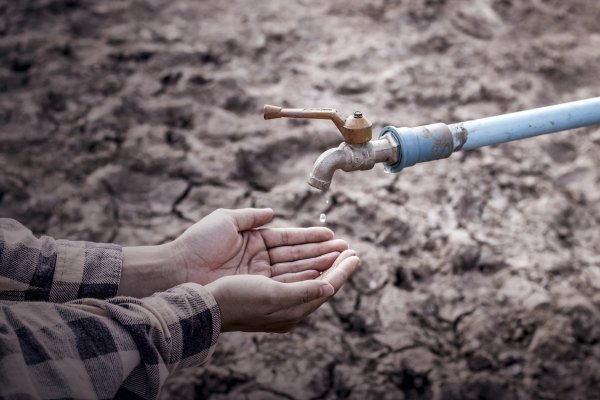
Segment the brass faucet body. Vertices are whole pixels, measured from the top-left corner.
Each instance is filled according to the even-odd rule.
[[[397,150],[398,144],[393,136],[389,135],[385,135],[384,137],[361,144],[349,144],[345,142],[341,143],[337,148],[330,149],[321,154],[315,162],[313,167],[308,177],[308,184],[323,191],[328,190],[335,172],[338,168],[347,172],[361,170],[368,170],[373,168],[375,164],[382,162],[392,164],[398,162],[398,154]]]
[[[398,143],[392,135],[386,135],[376,140],[372,140],[372,123],[359,111],[345,118],[336,110],[331,108],[310,108],[306,109],[292,108],[285,108],[269,105],[264,105],[264,116],[265,120],[285,117],[290,118],[326,119],[333,121],[345,140],[336,148],[327,150],[317,159],[308,178],[308,183],[312,186],[323,191],[328,190],[334,173],[338,168],[345,171],[367,170],[373,168],[376,163],[382,162],[393,164],[398,161]]]

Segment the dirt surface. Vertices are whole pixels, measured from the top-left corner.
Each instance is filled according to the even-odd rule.
[[[340,143],[340,136],[328,121],[263,121],[260,111],[264,103],[303,107],[334,107],[347,113],[361,109],[375,124],[375,132],[385,125],[406,126],[442,121],[447,123],[600,95],[600,3],[595,1],[514,0],[316,1],[50,0],[0,1],[0,214],[20,220],[35,231],[60,237],[133,244],[153,244],[173,238],[190,224],[218,207],[270,206],[277,211],[276,225],[318,225],[320,212],[327,212],[327,225],[361,252],[364,263],[349,285],[289,335],[225,334],[210,364],[175,376],[165,387],[164,398],[261,399],[355,398],[400,399],[600,399],[600,128],[587,128],[454,155],[446,160],[417,165],[398,174],[386,175],[380,165],[368,172],[336,173],[329,202],[304,182],[317,154]]]

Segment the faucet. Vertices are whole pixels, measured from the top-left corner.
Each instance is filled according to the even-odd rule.
[[[266,120],[284,117],[291,118],[327,119],[333,122],[345,140],[336,148],[327,150],[318,157],[308,177],[308,184],[323,191],[328,191],[331,181],[336,170],[340,169],[347,172],[352,171],[372,169],[376,163],[383,162],[390,164],[398,163],[398,143],[393,135],[385,135],[376,140],[372,140],[372,124],[359,110],[347,117],[343,117],[337,110],[329,108],[313,108],[305,109],[285,108],[269,105],[264,105],[264,116]]]
[[[448,158],[452,153],[462,150],[468,150],[586,126],[600,124],[600,97],[596,97],[577,101],[451,124],[437,123],[414,127],[401,127],[387,126],[380,131],[378,139],[372,140],[372,123],[358,111],[345,118],[334,109],[288,109],[268,105],[264,106],[264,119],[271,119],[283,117],[298,118],[331,119],[345,139],[337,148],[325,151],[316,161],[308,178],[308,183],[315,188],[325,191],[329,188],[334,172],[338,169],[345,171],[369,170],[377,163],[382,162],[386,171],[395,173],[418,163]]]

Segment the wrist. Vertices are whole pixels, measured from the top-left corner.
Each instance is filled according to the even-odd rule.
[[[174,259],[174,254],[171,242],[165,244],[150,246],[143,246],[123,247],[123,265],[118,295],[138,297],[145,297],[159,291],[163,291],[177,285],[185,282],[185,272],[178,268],[177,263]]]
[[[231,326],[230,313],[227,309],[226,304],[226,300],[223,295],[223,288],[218,279],[217,280],[203,286],[210,294],[214,299],[220,314],[220,332],[228,332],[233,330]]]

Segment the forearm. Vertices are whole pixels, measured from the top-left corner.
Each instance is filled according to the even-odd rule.
[[[127,247],[123,247],[123,264],[121,276],[121,280],[118,291],[118,295],[123,296],[143,297],[148,296],[156,292],[160,292],[183,283],[187,282],[185,270],[178,267],[177,257],[170,243],[160,245]]]

